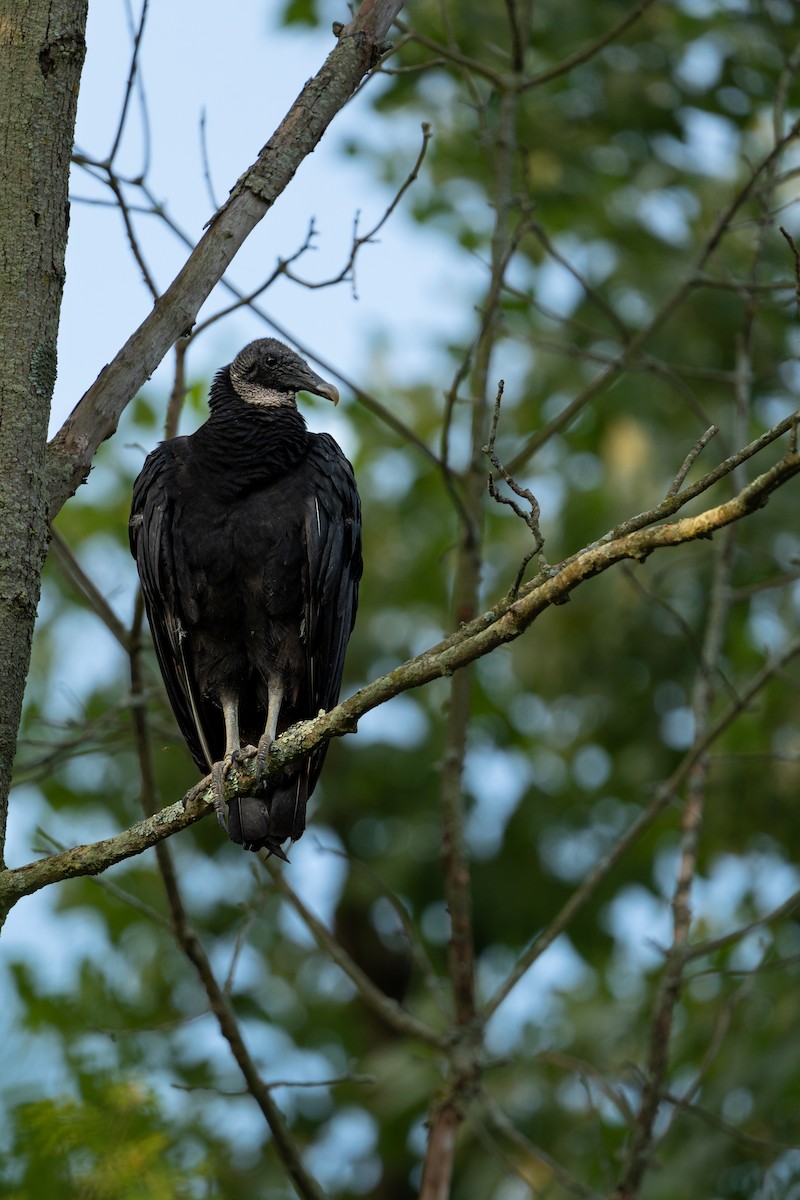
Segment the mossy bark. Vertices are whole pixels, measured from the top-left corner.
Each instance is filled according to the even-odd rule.
[[[63,286],[68,219],[68,179],[78,91],[84,57],[87,0],[9,0],[0,23],[0,335],[0,651],[2,666],[0,694],[0,862],[5,839],[8,794],[47,540],[46,441],[50,404],[56,371],[56,343]]]

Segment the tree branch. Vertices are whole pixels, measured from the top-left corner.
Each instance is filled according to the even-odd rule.
[[[264,851],[260,851],[259,855],[279,892],[290,903],[307,927],[319,946],[353,983],[365,1003],[391,1028],[401,1034],[414,1037],[432,1046],[442,1049],[446,1047],[447,1039],[432,1027],[414,1017],[372,982],[345,950],[324,923],[315,916],[289,884],[275,861]]]
[[[710,537],[717,531],[766,505],[771,494],[800,472],[800,453],[794,450],[742,489],[731,500],[696,515],[648,529],[640,529],[609,541],[598,541],[564,562],[541,573],[512,601],[507,597],[448,638],[366,686],[327,713],[292,727],[273,743],[268,769],[275,772],[333,737],[355,732],[359,718],[398,694],[451,674],[500,646],[515,640],[550,606],[564,603],[572,591],[586,580],[625,560],[643,561],[656,550]],[[144,850],[205,816],[214,806],[209,776],[187,792],[183,799],[110,838],[0,872],[0,915],[7,913],[17,900],[61,879],[98,874],[110,866]],[[226,800],[256,787],[255,758],[233,764],[224,782]]]
[[[670,777],[660,785],[654,798],[633,823],[618,839],[607,855],[595,866],[546,928],[538,934],[519,958],[513,969],[484,1007],[482,1016],[485,1021],[493,1014],[524,975],[567,928],[577,913],[589,900],[617,862],[672,801],[680,788],[684,786],[696,762],[747,707],[763,688],[787,663],[800,654],[800,640],[794,640],[775,661],[768,662],[753,678],[740,695],[710,727],[702,738],[696,740]],[[777,910],[764,920],[777,919],[782,913]],[[744,935],[738,930],[730,939]],[[687,960],[691,953],[687,947],[684,951]]]
[[[768,174],[784,150],[800,133],[800,121],[796,121],[754,168],[747,179],[719,214],[684,277],[648,323],[634,335],[608,367],[602,371],[560,412],[533,435],[506,466],[514,474],[551,438],[568,426],[595,396],[603,391],[625,370],[634,362],[654,333],[661,329],[682,305],[695,285],[695,279],[704,269],[709,259],[725,235],[739,210],[753,193],[756,183],[764,173]]]

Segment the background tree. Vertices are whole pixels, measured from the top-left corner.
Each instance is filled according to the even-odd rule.
[[[0,388],[0,517],[3,531],[0,555],[0,643],[3,647],[6,677],[0,700],[0,865],[5,837],[8,793],[39,589],[39,579],[46,551],[47,495],[44,459],[50,401],[55,380],[57,331],[63,286],[68,210],[68,177],[79,82],[85,49],[86,3],[32,4],[8,14],[1,31],[0,134],[4,165],[0,182],[0,255],[4,263],[0,323],[5,369]]]
[[[75,935],[66,984],[36,975],[20,953],[12,964],[18,1028],[59,1061],[57,1082],[11,1079],[6,1184],[19,1195],[318,1195],[546,1197],[790,1196],[799,1176],[795,1002],[800,882],[793,858],[798,761],[797,308],[797,53],[790,4],[607,3],[560,8],[519,3],[424,6],[405,14],[371,96],[386,137],[367,121],[346,149],[387,182],[387,216],[408,213],[453,262],[437,301],[453,308],[452,335],[397,385],[384,365],[405,320],[386,282],[386,330],[359,373],[379,396],[356,387],[347,434],[367,513],[363,606],[347,665],[355,696],[279,745],[284,755],[363,720],[359,734],[333,746],[308,832],[285,870],[243,855],[207,820],[166,843],[163,838],[209,810],[204,788],[178,803],[192,777],[157,683],[123,539],[132,476],[164,423],[164,398],[145,390],[124,415],[120,435],[101,449],[91,481],[58,515],[28,696],[18,797],[44,804],[42,841],[58,822],[73,843],[107,835],[110,810],[116,836],[5,874],[6,903],[60,879],[58,920]],[[73,719],[52,728],[49,701],[65,636],[87,607],[114,638],[114,669],[81,687]],[[129,349],[98,382],[52,448],[54,508],[86,469],[80,435],[136,388]],[[145,181],[121,179],[112,158],[80,160],[109,184],[146,273],[132,202],[166,222]],[[211,309],[177,346],[167,430],[201,413],[205,381],[185,387],[185,354],[221,308]],[[155,360],[186,326],[158,320],[184,284],[157,305],[145,339]],[[285,251],[272,277],[302,281],[305,247]],[[378,231],[359,234],[335,283],[349,280]],[[294,0],[285,19],[313,23],[315,7]],[[127,601],[108,593],[125,572]],[[291,116],[277,136],[297,144]]]

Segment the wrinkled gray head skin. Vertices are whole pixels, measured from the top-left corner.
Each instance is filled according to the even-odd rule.
[[[243,348],[230,366],[230,377],[232,386],[241,399],[248,403],[261,407],[280,406],[296,407],[296,392],[304,391],[321,396],[337,404],[339,397],[337,389],[317,375],[297,353],[276,339],[267,338],[254,341]]]

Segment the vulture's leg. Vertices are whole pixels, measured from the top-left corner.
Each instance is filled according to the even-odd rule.
[[[212,787],[215,810],[220,823],[227,832],[228,826],[228,808],[224,796],[224,778],[226,770],[234,754],[238,753],[240,746],[238,707],[238,696],[226,694],[220,697],[225,725],[225,736],[226,742],[224,759],[212,765]]]
[[[225,728],[226,739],[225,758],[231,758],[240,748],[239,720],[238,711],[238,697],[226,693],[221,699]]]
[[[284,686],[281,677],[275,674],[270,674],[268,684],[268,699],[267,718],[264,732],[259,740],[256,764],[256,771],[259,777],[263,771],[269,754],[270,747],[276,736],[279,716],[284,693]]]

